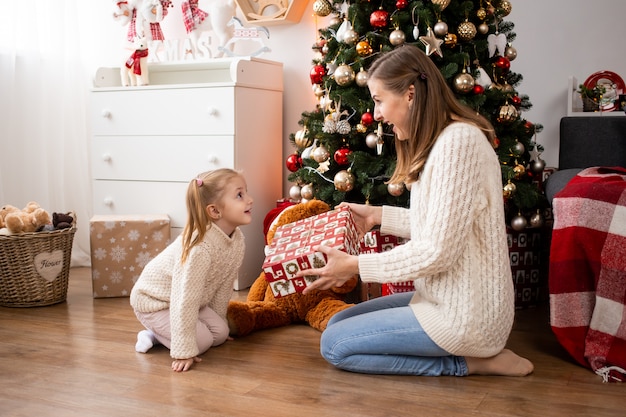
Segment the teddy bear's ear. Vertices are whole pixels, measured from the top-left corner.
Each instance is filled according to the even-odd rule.
[[[278,214],[271,224],[266,236],[266,241],[270,243],[277,228],[280,226],[329,211],[330,209],[328,204],[320,200],[311,200],[304,203],[299,203],[288,207]]]

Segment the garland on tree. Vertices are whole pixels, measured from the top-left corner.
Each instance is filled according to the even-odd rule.
[[[405,187],[386,183],[395,168],[396,158],[393,133],[389,127],[374,121],[372,113],[374,106],[367,87],[367,69],[378,55],[406,44],[418,45],[434,61],[458,99],[490,120],[496,131],[497,140],[494,146],[500,160],[507,220],[515,230],[521,230],[529,224],[537,228],[543,224],[542,210],[548,206],[540,187],[545,162],[539,157],[543,148],[536,143],[536,134],[543,127],[521,118],[521,113],[532,107],[527,95],[519,94],[517,88],[523,77],[509,69],[517,54],[512,44],[516,37],[513,23],[503,19],[511,13],[512,7],[510,0],[351,0],[315,0],[312,11],[319,16],[330,16],[328,27],[319,30],[319,37],[313,45],[315,55],[310,73],[313,92],[320,101],[314,110],[302,112],[299,131],[289,136],[297,150],[286,161],[290,173],[289,180],[295,183],[290,192],[292,198],[308,200],[316,197],[333,206],[343,201],[408,206],[408,193]]]

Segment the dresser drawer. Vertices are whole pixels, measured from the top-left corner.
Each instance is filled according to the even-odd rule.
[[[162,181],[176,181],[187,182],[202,172],[224,167],[234,168],[234,136],[95,136],[92,141],[92,178],[97,179]]]
[[[185,201],[188,182],[156,182],[134,181],[105,181],[95,180],[93,184],[94,213],[105,215],[111,214],[128,215],[154,213],[165,213],[170,217],[171,227],[179,228],[184,226],[186,222],[186,205]]]
[[[195,88],[191,89],[179,88],[149,89],[143,90],[139,89],[111,91],[99,91],[92,94],[91,106],[94,135],[228,135],[234,135],[234,114],[235,96],[231,87],[215,87],[213,88]]]

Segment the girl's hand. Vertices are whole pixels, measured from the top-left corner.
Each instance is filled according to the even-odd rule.
[[[176,359],[173,361],[171,366],[173,371],[180,372],[188,371],[195,362],[200,362],[203,360],[199,357],[192,357],[194,358],[182,359]]]
[[[342,202],[337,207],[349,207],[351,211],[353,219],[356,225],[359,238],[361,238],[374,227],[381,224],[382,218],[382,206],[375,206]]]
[[[312,248],[327,255],[327,264],[323,267],[299,271],[296,275],[301,276],[313,275],[319,277],[302,291],[304,295],[316,289],[323,290],[333,287],[339,287],[355,275],[358,274],[358,260],[357,256],[350,255],[342,251],[325,246],[320,246]]]

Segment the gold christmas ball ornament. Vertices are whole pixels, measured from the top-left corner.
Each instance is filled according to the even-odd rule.
[[[503,17],[507,16],[511,13],[512,9],[512,5],[510,1],[508,0],[501,0],[499,4],[498,3],[498,8],[500,11]]]
[[[301,187],[296,184],[291,187],[290,186],[289,195],[292,200],[300,200],[301,196]]]
[[[313,9],[314,13],[318,16],[323,17],[327,16],[331,14],[333,10],[333,6],[329,0],[316,0],[313,4]]]
[[[405,188],[404,184],[400,183],[389,183],[387,186],[388,193],[393,196],[397,197],[401,196],[404,192]]]
[[[303,149],[309,146],[310,146],[310,140],[308,136],[308,132],[309,133],[307,128],[304,128],[297,131],[294,136],[294,141],[298,149]]]
[[[476,36],[477,32],[477,27],[472,23],[467,20],[459,25],[457,29],[458,37],[463,41],[470,41]]]
[[[367,71],[363,68],[361,68],[359,72],[355,75],[356,82],[359,87],[367,87],[368,75]]]
[[[302,185],[300,194],[302,198],[308,200],[312,199],[314,195],[313,192],[313,188],[311,184],[307,184],[303,186]]]
[[[444,42],[444,43],[447,47],[452,48],[456,47],[458,40],[456,34],[449,33],[445,35]]]
[[[395,46],[401,45],[405,43],[406,39],[406,35],[403,31],[399,29],[394,29],[396,30],[392,31],[389,37],[390,43]]]
[[[514,175],[516,179],[520,179],[526,172],[526,168],[522,165],[518,163],[513,168]]]
[[[351,191],[354,187],[355,178],[353,174],[347,170],[341,170],[335,175],[334,180],[334,184],[336,189],[343,192],[347,192]]]
[[[365,40],[361,41],[359,41],[356,46],[356,51],[359,56],[364,57],[368,56],[372,54],[373,50],[369,42]]]
[[[442,11],[450,4],[451,0],[432,0],[432,3],[438,5]]]
[[[457,75],[454,79],[454,88],[457,93],[465,94],[473,90],[475,83],[474,78],[464,70],[462,73]]]
[[[544,218],[539,209],[538,208],[537,212],[530,217],[529,222],[530,227],[537,228],[541,228],[544,224]]]
[[[510,123],[514,121],[519,117],[519,113],[515,106],[507,104],[501,107],[500,107],[498,115],[496,120],[500,123]]]
[[[503,188],[503,197],[507,199],[511,197],[516,191],[516,185],[509,181]]]
[[[476,15],[479,20],[485,20],[485,19],[487,16],[487,11],[482,7],[481,7],[477,10]]]
[[[480,34],[484,35],[488,34],[489,30],[488,24],[484,23],[484,22],[480,24],[477,29]]]
[[[526,219],[523,215],[519,214],[518,214],[511,219],[511,228],[516,231],[521,231],[525,229],[528,224],[528,223]]]
[[[511,61],[515,60],[517,56],[517,50],[512,46],[510,45],[505,48],[505,57]]]
[[[346,86],[352,83],[355,78],[355,74],[352,68],[349,65],[343,64],[336,68],[333,76],[338,85],[342,86]]]
[[[321,145],[313,150],[311,155],[314,160],[319,163],[322,163],[328,160],[330,156],[329,152],[325,146]]]

